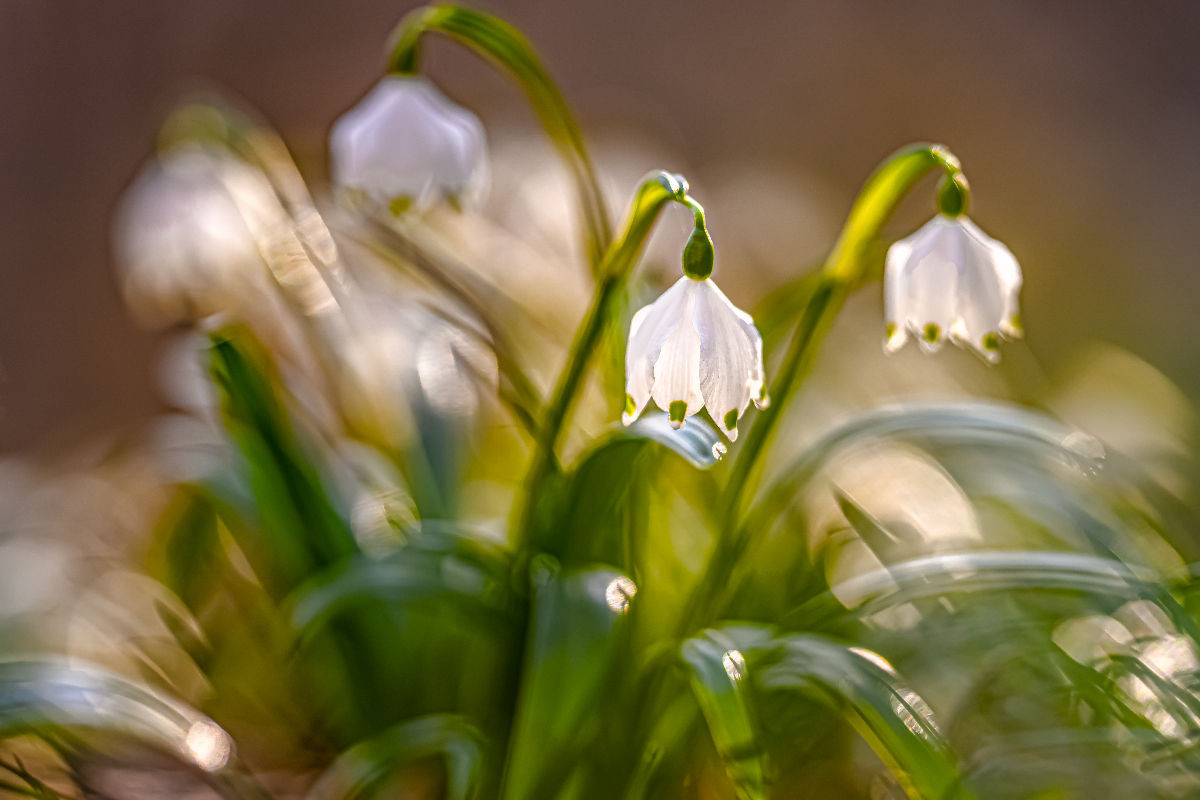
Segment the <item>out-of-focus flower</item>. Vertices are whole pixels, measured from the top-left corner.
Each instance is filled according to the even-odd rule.
[[[686,418],[706,407],[719,428],[732,440],[736,439],[738,420],[752,399],[759,408],[765,404],[762,340],[750,316],[734,306],[710,279],[697,280],[684,276],[653,303],[639,310],[632,319],[626,358],[626,395],[623,421],[627,426],[639,415],[651,397],[659,407],[667,411],[674,427],[681,428]]]
[[[227,179],[262,181],[256,171],[229,155],[191,144],[168,152],[145,166],[120,200],[114,224],[114,251],[126,301],[142,322],[159,327],[241,307],[250,292],[246,291],[265,282],[264,263],[253,236],[228,189]]]
[[[988,361],[997,362],[1001,337],[1014,338],[1022,335],[1017,300],[1023,278],[1017,261],[1006,246],[985,234],[966,215],[953,218],[939,214],[909,237],[897,241],[887,252],[884,282],[886,326],[885,350],[893,353],[905,344],[911,332],[926,352],[938,350],[946,333],[957,343],[970,345]]]
[[[365,306],[354,327],[354,332],[341,349],[343,375],[338,387],[341,406],[353,431],[396,447],[412,433],[412,407],[415,402],[444,417],[469,419],[477,413],[481,397],[493,393],[498,380],[495,354],[452,323],[420,305],[377,298]]]
[[[476,115],[452,102],[424,77],[391,75],[384,78],[355,106],[336,121],[330,135],[331,176],[340,191],[363,195],[371,201],[397,212],[412,208],[422,209],[443,198],[455,205],[477,205],[487,190],[489,174],[484,128]]]

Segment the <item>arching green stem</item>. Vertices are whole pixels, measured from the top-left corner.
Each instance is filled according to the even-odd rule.
[[[419,71],[422,39],[426,33],[440,33],[457,41],[509,73],[525,92],[543,128],[560,153],[575,183],[584,224],[584,243],[594,275],[599,279],[601,261],[611,241],[611,226],[595,172],[580,130],[562,95],[544,67],[534,48],[520,31],[497,17],[451,4],[440,4],[419,8],[407,15],[396,28],[387,69],[391,74],[410,75]]]
[[[598,287],[591,306],[575,337],[568,359],[546,411],[536,444],[531,467],[525,483],[524,507],[519,517],[518,537],[528,537],[533,526],[535,507],[549,476],[558,468],[556,452],[562,438],[565,423],[576,400],[589,361],[597,346],[614,307],[660,213],[668,202],[678,202],[691,208],[699,206],[687,196],[688,184],[681,176],[656,170],[644,178],[632,201],[624,232],[609,248],[601,264]]]
[[[758,414],[736,459],[720,504],[724,517],[719,536],[683,621],[686,630],[703,622],[710,604],[728,578],[732,568],[745,547],[748,532],[738,524],[742,504],[782,412],[811,365],[816,352],[850,292],[864,279],[867,252],[902,199],[931,170],[940,169],[945,172],[939,188],[939,210],[945,203],[954,214],[965,212],[969,192],[957,158],[943,145],[921,143],[906,147],[893,154],[869,177],[853,205],[846,222],[821,271],[819,281],[804,311],[789,349],[769,390],[773,403]]]

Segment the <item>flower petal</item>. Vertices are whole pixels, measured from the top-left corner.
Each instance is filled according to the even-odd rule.
[[[363,193],[377,203],[389,206],[401,198],[417,206],[426,205],[438,195],[469,200],[480,199],[488,177],[485,133],[477,116],[451,102],[427,79],[408,76],[389,76],[378,83],[360,102],[335,122],[330,135],[331,173],[338,187]]]
[[[964,220],[966,230],[976,244],[977,252],[980,258],[988,260],[990,273],[994,275],[1002,297],[999,324],[992,330],[997,330],[1012,338],[1019,338],[1022,334],[1020,323],[1018,299],[1023,280],[1019,263],[1009,248],[1002,243],[984,233],[971,220]]]
[[[639,416],[650,398],[650,391],[653,381],[653,373],[651,364],[644,351],[644,347],[639,351],[633,350],[636,334],[654,306],[648,304],[636,313],[631,322],[629,341],[627,345],[626,364],[625,403],[622,415],[622,421],[627,427]]]
[[[763,385],[762,343],[760,335],[748,315],[736,308],[711,280],[696,282],[696,328],[701,340],[701,359],[700,363],[701,385],[706,407],[713,419],[730,440],[736,440],[738,421],[751,400],[761,397]]]
[[[657,360],[664,344],[680,324],[686,301],[684,278],[671,287],[652,303],[639,310],[632,319],[626,353],[626,401],[622,419],[628,425],[640,415],[651,395],[651,389],[654,383],[654,364]]]
[[[917,338],[923,350],[930,353],[939,349],[946,334],[956,318],[957,295],[959,286],[959,265],[962,260],[962,238],[953,233],[953,221],[939,215],[924,226],[915,238],[913,251],[903,271],[906,287],[907,311],[904,323]]]
[[[884,352],[893,353],[900,349],[908,340],[907,328],[908,308],[908,278],[905,269],[912,255],[916,239],[922,234],[923,229],[912,235],[897,241],[888,249],[885,260],[884,285],[885,327]]]
[[[653,364],[653,377],[652,396],[657,405],[670,414],[672,423],[676,427],[681,427],[685,418],[698,412],[704,405],[700,381],[700,338],[693,323],[695,300],[689,293],[685,298],[685,306],[674,331],[662,346]]]
[[[1008,248],[985,234],[968,219],[962,218],[962,228],[965,244],[965,257],[962,267],[958,335],[987,360],[994,363],[999,360],[1000,335],[1006,328],[1012,329],[1011,318],[1015,312],[1016,297],[1021,281],[1019,266]]]

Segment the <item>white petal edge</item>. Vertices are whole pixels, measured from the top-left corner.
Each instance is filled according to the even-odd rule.
[[[678,324],[653,361],[654,382],[651,390],[654,401],[662,409],[670,413],[672,402],[685,402],[684,419],[698,412],[704,406],[700,382],[700,359],[701,341],[694,324],[695,298],[688,293],[685,297],[685,305]],[[671,420],[676,428],[682,426],[682,420]]]
[[[631,321],[626,353],[626,393],[634,399],[634,412],[623,410],[622,419],[627,426],[641,414],[649,400],[654,383],[654,366],[660,355],[663,346],[680,324],[686,301],[685,277],[668,289],[654,301],[636,312]]]
[[[696,327],[701,339],[701,386],[706,408],[719,429],[733,442],[738,436],[737,424],[752,399],[761,396],[763,381],[761,339],[750,317],[735,307],[711,280],[699,281],[694,292],[697,298]],[[733,426],[728,425],[727,416],[734,414]]]

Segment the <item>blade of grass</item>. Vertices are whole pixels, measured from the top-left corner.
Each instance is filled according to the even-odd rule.
[[[750,674],[767,691],[798,692],[840,711],[892,772],[911,798],[968,798],[972,796],[962,784],[956,759],[942,736],[925,701],[905,686],[890,665],[880,655],[814,635],[798,634],[779,638],[749,654]]]
[[[0,662],[0,739],[30,732],[45,736],[58,729],[94,731],[107,736],[129,737],[160,750],[201,771],[226,798],[267,798],[267,793],[237,761],[232,740],[215,722],[179,701],[145,685],[120,676],[98,666],[52,657]]]
[[[429,715],[401,723],[374,737],[355,744],[340,756],[321,776],[308,794],[309,800],[352,800],[377,796],[380,791],[388,788],[387,781],[401,766],[436,755],[444,759],[446,767],[446,800],[469,800],[477,796],[482,766],[483,737],[478,730],[463,718],[451,715]]]
[[[747,676],[745,658],[738,646],[739,640],[760,641],[767,639],[771,633],[765,629],[742,628],[734,637],[731,630],[707,630],[702,636],[687,640],[682,647],[682,657],[691,669],[693,690],[703,714],[717,751],[721,755],[739,798],[746,800],[761,800],[767,796],[763,748],[758,741],[743,683]]]

